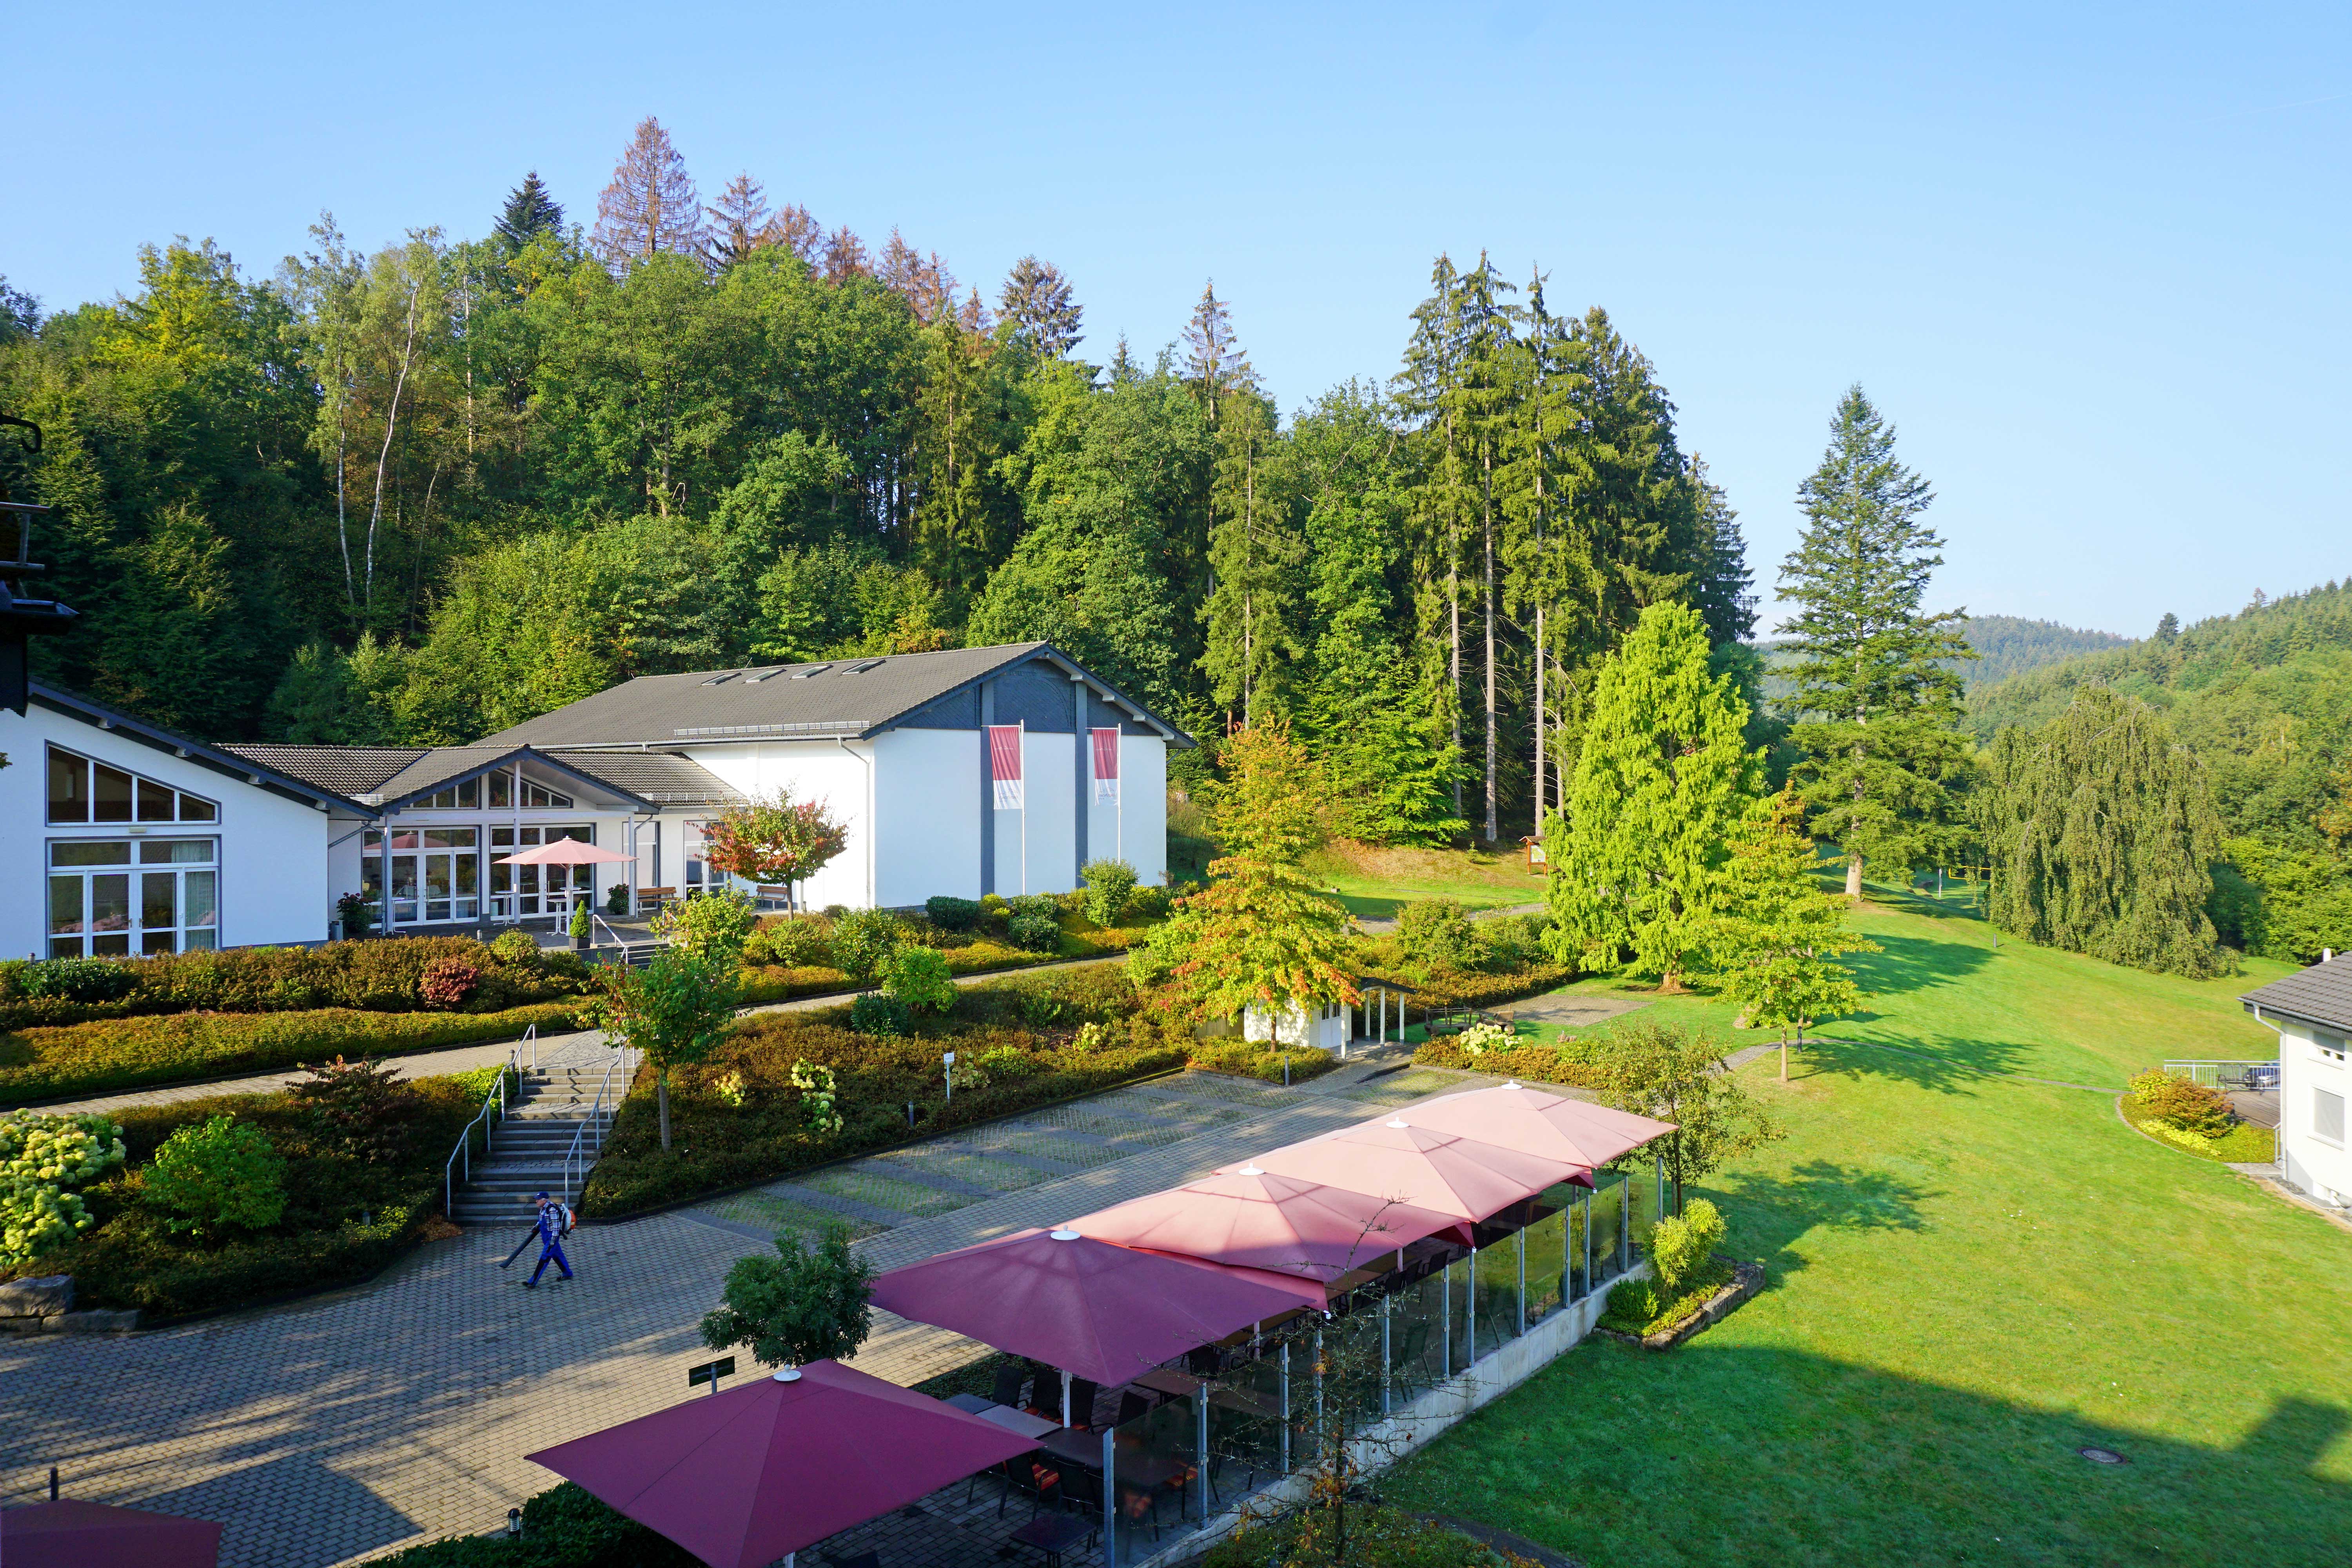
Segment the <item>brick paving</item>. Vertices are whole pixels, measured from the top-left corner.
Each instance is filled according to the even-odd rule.
[[[1190,1072],[793,1178],[700,1207],[581,1230],[572,1250],[579,1279],[528,1294],[495,1266],[519,1236],[477,1229],[421,1249],[365,1286],[293,1305],[124,1338],[56,1336],[0,1341],[0,1504],[35,1501],[54,1463],[70,1496],[191,1513],[226,1523],[221,1561],[230,1568],[322,1568],[439,1535],[499,1528],[508,1509],[551,1481],[522,1455],[666,1406],[685,1396],[684,1369],[701,1352],[693,1329],[734,1258],[764,1248],[774,1226],[848,1215],[866,1234],[859,1245],[883,1269],[1157,1190],[1260,1150],[1339,1126],[1382,1108],[1483,1080],[1410,1068],[1393,1047],[1294,1090]],[[880,1314],[857,1364],[905,1384],[950,1370],[986,1352],[962,1337]],[[994,1528],[925,1514],[933,1544],[981,1529],[993,1555]]]

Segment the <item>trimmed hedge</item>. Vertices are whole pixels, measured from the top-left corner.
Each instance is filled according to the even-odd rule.
[[[1492,1047],[1475,1055],[1464,1047],[1459,1036],[1440,1036],[1416,1047],[1413,1060],[1419,1064],[1596,1089],[1604,1087],[1598,1065],[1599,1052],[1593,1041],[1581,1039],[1553,1046],[1532,1040],[1511,1046]]]
[[[0,963],[0,1031],[118,1018],[201,1011],[258,1014],[341,1008],[393,1013],[427,1009],[423,978],[433,965],[456,959],[478,974],[477,984],[452,1009],[483,1014],[581,994],[589,989],[588,967],[571,952],[548,952],[518,963],[502,963],[492,948],[465,937],[418,937],[332,942],[311,948],[258,947],[129,958]],[[46,994],[49,973],[59,966],[99,967],[122,978],[120,996],[106,1000]],[[77,994],[95,991],[89,984],[74,984]]]
[[[542,1032],[583,1027],[579,1005],[538,1004],[489,1014],[381,1013],[331,1007],[294,1014],[194,1013],[21,1029],[0,1037],[0,1107],[29,1100],[296,1067],[306,1061],[407,1054],[518,1037],[534,1023]]]
[[[1384,978],[1406,992],[1407,1005],[1414,1014],[1454,1008],[1483,1008],[1549,992],[1580,978],[1581,972],[1573,967],[1544,963],[1498,973],[1440,970],[1426,979],[1415,980],[1402,973],[1373,972],[1366,976],[1375,984]]]
[[[1277,1084],[1286,1081],[1285,1053],[1280,1047],[1230,1037],[1199,1040],[1190,1049],[1189,1065],[1197,1069],[1246,1077]],[[1332,1053],[1318,1047],[1294,1047],[1288,1050],[1287,1080],[1294,1085],[1306,1082],[1335,1068],[1339,1064]]]
[[[699,1561],[656,1532],[617,1512],[573,1483],[565,1482],[530,1498],[522,1504],[522,1536],[512,1540],[502,1535],[450,1537],[408,1549],[379,1561],[380,1568],[700,1568]]]
[[[769,1016],[744,1021],[709,1059],[671,1070],[672,1153],[660,1150],[653,1068],[645,1066],[617,1114],[610,1144],[589,1178],[583,1208],[605,1219],[775,1177],[1180,1068],[1187,1059],[1182,1049],[1157,1044],[1142,1049],[1127,1043],[1085,1054],[1060,1041],[992,1024],[926,1028],[907,1039],[860,1035],[846,1027],[846,1007]],[[790,1073],[802,1061],[833,1070],[839,1131],[814,1132]],[[958,1051],[957,1085],[951,1101],[944,1097],[940,1049]],[[731,1106],[719,1093],[719,1079],[740,1078],[742,1105]],[[908,1123],[908,1103],[916,1106],[916,1126]],[[967,1067],[986,1057],[992,1068]]]
[[[368,1279],[424,1238],[442,1206],[442,1164],[479,1105],[481,1095],[448,1078],[412,1082],[397,1157],[366,1161],[339,1151],[318,1116],[286,1093],[220,1097],[118,1112],[129,1157],[124,1172],[85,1193],[96,1224],[81,1237],[26,1266],[26,1275],[66,1273],[75,1277],[78,1300],[93,1306],[140,1309],[153,1320],[169,1320]],[[287,1161],[285,1210],[276,1225],[211,1242],[174,1234],[142,1199],[143,1167],[172,1132],[218,1115],[259,1128]]]

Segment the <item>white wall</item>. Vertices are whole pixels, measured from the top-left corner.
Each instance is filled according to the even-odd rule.
[[[911,729],[887,731],[872,742],[876,757],[877,878],[878,902],[888,907],[918,906],[932,896],[980,898],[982,731]]]
[[[2266,1017],[2280,1031],[2280,1139],[2288,1181],[2326,1201],[2352,1205],[2352,1150],[2322,1142],[2314,1131],[2316,1093],[2323,1089],[2343,1098],[2352,1108],[2352,1064],[2329,1053],[2343,1050],[2343,1042],[2314,1037],[2315,1032],[2303,1026]]]
[[[327,858],[328,813],[205,766],[34,704],[24,717],[0,710],[0,749],[11,764],[0,772],[0,955],[46,955],[47,846],[50,839],[141,837],[208,837],[219,838],[218,941],[222,947],[315,942],[327,937],[331,900]],[[220,803],[218,823],[47,826],[47,744],[52,741],[65,749]]]
[[[1120,743],[1121,791],[1124,804],[1123,858],[1135,867],[1140,885],[1158,885],[1165,881],[1167,837],[1166,742],[1158,735],[1123,735]]]
[[[1078,886],[1076,851],[1076,742],[1068,732],[1029,731],[1024,734],[1024,763],[1028,818],[1026,842],[1027,867],[1026,891],[1059,893]],[[1009,895],[1022,890],[1019,859],[1000,857],[997,881],[999,894]]]
[[[743,743],[694,749],[688,754],[713,773],[746,795],[768,794],[786,787],[796,801],[821,800],[848,828],[845,850],[804,886],[803,893],[812,908],[836,904],[851,908],[868,907],[874,837],[868,805],[868,769],[876,752],[871,742],[848,742],[847,748],[830,741]],[[665,879],[680,862],[673,858],[669,825],[665,822]]]

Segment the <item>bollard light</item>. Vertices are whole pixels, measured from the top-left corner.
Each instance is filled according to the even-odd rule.
[[[520,1508],[511,1508],[508,1510],[507,1521],[507,1534],[509,1539],[520,1539],[522,1533],[522,1517]]]

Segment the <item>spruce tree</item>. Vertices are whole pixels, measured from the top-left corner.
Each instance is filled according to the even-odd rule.
[[[698,192],[682,158],[656,118],[649,116],[639,123],[598,204],[598,220],[590,243],[599,258],[617,274],[662,252],[700,255],[706,240],[703,210]]]
[[[1030,254],[1016,262],[1000,291],[999,313],[1016,337],[1040,356],[1050,359],[1065,357],[1083,341],[1083,308],[1073,301],[1071,284],[1056,266]]]
[[[1219,451],[1211,495],[1210,566],[1213,589],[1200,611],[1208,630],[1201,667],[1211,679],[1213,701],[1229,712],[1237,710],[1244,724],[1255,724],[1268,712],[1267,698],[1286,712],[1280,687],[1307,652],[1300,619],[1307,544],[1297,522],[1272,405],[1252,389],[1228,394],[1217,434]]]
[[[493,227],[500,246],[509,258],[520,253],[541,233],[562,234],[564,213],[562,207],[553,199],[534,170],[528,173],[523,183],[511,191]]]
[[[1216,298],[1212,279],[1206,286],[1183,335],[1187,353],[1186,377],[1214,423],[1228,393],[1234,388],[1255,384],[1255,374],[1232,327],[1229,306]]]
[[[2004,729],[1981,763],[1984,781],[1973,811],[1992,864],[1990,916],[1999,928],[2027,942],[2076,952],[2142,970],[2202,977],[2221,973],[2223,962],[2206,908],[2212,890],[2211,865],[2221,857],[2221,825],[2202,770],[2157,712],[2137,700],[2095,685],[2082,689],[2063,716],[2037,731]]]
[[[1962,782],[1969,749],[1959,728],[1962,680],[1948,661],[1975,658],[1960,628],[1964,613],[1925,614],[1920,605],[1942,541],[1917,520],[1933,498],[1926,480],[1895,459],[1894,432],[1856,384],[1842,398],[1832,421],[1831,443],[1818,469],[1800,486],[1799,503],[1807,519],[1799,547],[1782,564],[1779,594],[1800,608],[1781,627],[1795,658],[1786,672],[1796,690],[1780,704],[1794,721],[1790,739],[1805,756],[1796,771],[1818,835],[1839,843],[1847,855],[1846,894],[1859,900],[1865,863],[1885,860],[1894,874],[1952,851],[1962,836],[1954,788]]]
[[[1815,881],[1816,847],[1804,828],[1804,803],[1792,786],[1764,802],[1732,846],[1723,881],[1722,911],[1706,938],[1711,962],[1721,976],[1721,995],[1754,1027],[1781,1030],[1780,1077],[1788,1078],[1788,1030],[1793,1026],[1801,1046],[1806,1026],[1856,1008],[1864,997],[1847,969],[1832,961],[1846,952],[1883,951],[1846,928],[1852,906],[1819,889]]]
[[[1546,843],[1549,861],[1548,946],[1558,961],[1599,968],[1626,963],[1675,991],[1717,911],[1729,843],[1758,796],[1761,766],[1742,744],[1746,710],[1729,679],[1711,675],[1706,625],[1689,607],[1668,603],[1650,607],[1620,649],[1602,668],[1565,816],[1554,818]]]
[[[766,201],[763,185],[746,172],[739,174],[724,189],[718,203],[705,209],[711,225],[707,254],[712,265],[721,268],[739,263],[774,241],[770,229],[774,219]]]

